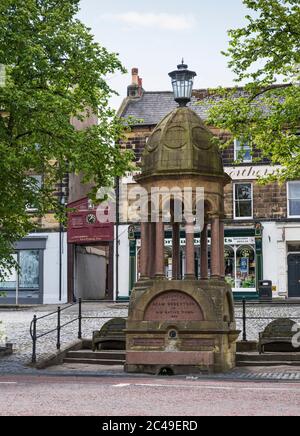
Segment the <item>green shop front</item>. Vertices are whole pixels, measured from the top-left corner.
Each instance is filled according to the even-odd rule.
[[[238,300],[245,298],[249,300],[254,300],[258,299],[258,291],[259,281],[263,280],[263,263],[262,240],[262,230],[260,224],[256,224],[256,228],[229,228],[225,229],[225,273],[226,281],[231,284],[235,299]],[[129,227],[130,265],[129,272],[130,276],[129,281],[129,293],[130,293],[139,277],[140,250],[141,246],[139,227]],[[171,280],[172,276],[172,231],[165,231],[165,272],[166,278]],[[180,248],[180,259],[181,277],[184,278],[185,272],[185,233],[181,231]],[[195,266],[197,277],[200,278],[200,233],[195,235]],[[210,245],[211,241],[209,232],[208,246],[209,244],[209,274],[210,272]]]

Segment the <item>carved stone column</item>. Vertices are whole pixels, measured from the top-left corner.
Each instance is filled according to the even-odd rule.
[[[204,280],[208,279],[208,227],[207,223],[206,223],[201,234],[201,279],[205,279]]]
[[[189,280],[195,280],[195,257],[194,236],[194,225],[192,224],[187,224],[186,227],[186,271],[185,278]]]
[[[211,274],[212,278],[220,278],[220,220],[219,216],[213,216],[212,220],[211,231]]]
[[[175,280],[179,280],[180,278],[180,224],[178,223],[174,223],[172,227],[173,228],[172,245],[172,279]]]
[[[156,270],[155,277],[158,278],[165,278],[165,272],[164,251],[164,224],[163,222],[160,222],[156,223]]]
[[[156,272],[156,266],[154,260],[156,256],[156,224],[154,223],[149,223],[149,254],[148,271],[148,275],[152,280],[155,276]]]
[[[141,242],[140,263],[140,279],[143,280],[149,279],[148,269],[149,259],[149,224],[147,223],[141,223]]]
[[[225,253],[224,234],[224,222],[222,219],[220,222],[220,274],[221,278],[225,278],[225,258],[224,251]]]

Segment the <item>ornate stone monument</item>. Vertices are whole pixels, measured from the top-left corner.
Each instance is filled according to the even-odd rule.
[[[205,221],[201,234],[201,277],[197,280],[195,268],[194,226],[186,222],[179,223],[174,220],[175,197],[172,204],[171,223],[165,223],[162,214],[163,202],[160,203],[160,216],[158,222],[152,223],[150,210],[148,222],[141,223],[140,278],[132,292],[126,329],[126,371],[130,373],[145,373],[158,374],[165,371],[180,374],[228,371],[235,366],[236,343],[239,333],[236,329],[233,298],[230,286],[225,282],[224,259],[224,186],[230,182],[230,178],[224,172],[221,156],[217,146],[213,144],[211,134],[197,114],[185,106],[191,97],[193,78],[195,74],[187,70],[185,64],[178,66],[178,71],[171,73],[176,100],[181,105],[164,118],[154,131],[148,141],[143,157],[141,174],[136,181],[146,189],[150,206],[152,188],[168,188],[179,187],[183,192],[185,188],[204,188]],[[164,243],[166,226],[172,226],[172,280],[166,279],[165,270]],[[184,229],[186,233],[185,264],[184,278],[180,270],[180,233]],[[208,265],[208,231],[210,227],[211,237],[211,250],[210,277]],[[184,89],[188,94],[182,96],[182,81],[186,84]]]

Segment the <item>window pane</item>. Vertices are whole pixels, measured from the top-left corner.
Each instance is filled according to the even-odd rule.
[[[256,268],[255,257],[255,253],[253,247],[249,246],[244,246],[239,248],[237,252],[237,271],[236,284],[237,288],[256,288],[256,274],[255,272]]]
[[[289,202],[289,206],[290,216],[300,216],[300,200],[290,200]]]
[[[231,246],[226,246],[225,249],[225,272],[226,282],[230,284],[232,288],[235,288],[235,255],[234,250]]]
[[[15,289],[16,287],[17,275],[16,270],[14,270],[10,272],[7,271],[7,277],[6,277],[4,282],[0,282],[0,289]],[[17,254],[13,255],[14,260],[17,261]]]
[[[252,200],[252,185],[250,184],[237,184],[235,185],[236,195],[236,200]]]
[[[247,202],[237,201],[236,204],[236,217],[240,218],[241,217],[252,217],[252,202],[250,201],[251,202],[245,201]]]
[[[240,160],[244,162],[252,162],[252,149],[251,145],[247,142],[243,143],[239,140],[235,140],[235,156],[236,160]]]
[[[289,198],[292,199],[299,199],[300,201],[300,182],[295,182],[297,183],[289,183]]]
[[[20,276],[20,288],[33,289],[39,289],[39,250],[24,250],[20,252],[20,267],[21,271]]]
[[[251,148],[249,147],[245,148],[244,149],[244,154],[243,161],[246,162],[252,162],[252,159]]]

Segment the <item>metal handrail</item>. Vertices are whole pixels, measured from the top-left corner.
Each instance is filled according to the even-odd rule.
[[[79,299],[78,303],[71,304],[63,308],[58,307],[56,311],[41,317],[34,316],[30,326],[30,333],[32,340],[32,363],[36,363],[36,350],[37,340],[53,333],[57,331],[57,349],[60,350],[61,346],[61,330],[65,327],[77,321],[78,321],[78,339],[82,339],[82,320],[109,319],[117,318],[113,316],[82,316],[82,305],[83,301]],[[247,316],[246,309],[246,298],[242,302],[243,315],[234,317],[237,320],[243,320],[243,326],[242,332],[243,336],[243,341],[247,342],[247,321],[252,320],[263,320],[267,321],[274,320],[284,317],[264,316],[266,317],[258,316]],[[41,334],[37,335],[37,322],[42,319],[44,319],[57,314],[57,326],[50,330]],[[65,324],[61,324],[61,313],[66,310],[78,305],[78,316]],[[288,316],[289,319],[297,321],[300,320],[300,317],[292,316]],[[109,302],[104,300],[102,303],[118,303],[114,301]],[[253,305],[251,301],[250,305]]]
[[[30,324],[29,332],[32,339],[32,353],[31,360],[33,364],[37,361],[36,349],[37,345],[37,340],[41,338],[49,335],[57,331],[57,350],[61,350],[61,330],[65,327],[75,322],[78,322],[78,339],[82,339],[82,320],[97,319],[113,319],[113,316],[104,316],[90,317],[82,315],[82,307],[83,301],[79,298],[78,303],[74,303],[62,308],[58,307],[56,311],[50,313],[40,317],[34,316]],[[37,323],[38,321],[54,315],[58,316],[57,317],[57,323],[56,327],[48,331],[44,332],[40,334],[37,334]],[[61,322],[61,312],[76,306],[78,306],[78,313],[77,317],[63,324]],[[110,303],[118,304],[118,302],[114,301],[109,301],[105,300],[100,303],[107,304],[112,304]]]

